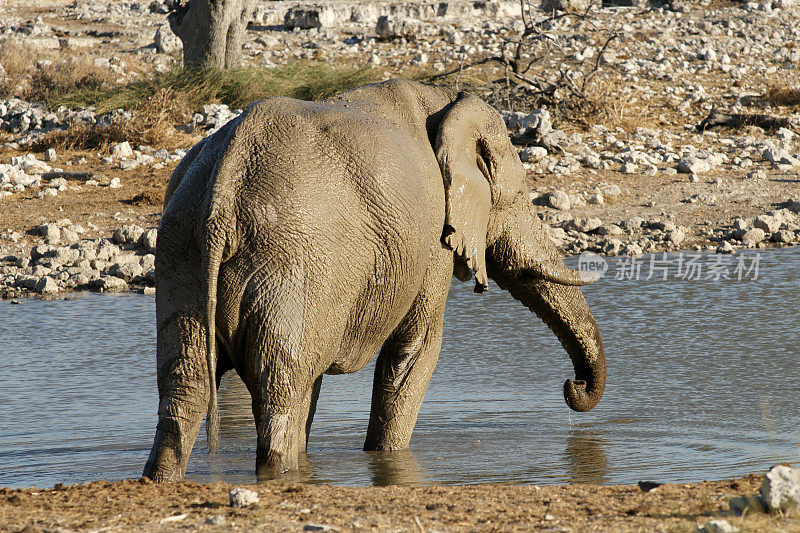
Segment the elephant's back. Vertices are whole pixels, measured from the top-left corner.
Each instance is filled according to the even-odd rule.
[[[424,128],[374,111],[370,105],[348,102],[312,103],[273,98],[253,106],[237,129],[248,136],[241,191],[236,197],[237,226],[241,241],[238,254],[223,267],[222,280],[231,280],[227,291],[246,317],[262,304],[246,294],[266,290],[272,294],[293,294],[291,309],[303,309],[301,323],[314,326],[314,339],[338,339],[337,347],[325,346],[340,372],[363,366],[407,311],[419,290],[432,249],[439,247],[444,214],[444,196],[440,172]],[[279,299],[273,299],[272,306],[284,306]],[[274,316],[287,316],[281,310]],[[259,126],[248,130],[248,123]]]

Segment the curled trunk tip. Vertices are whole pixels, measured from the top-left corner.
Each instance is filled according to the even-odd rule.
[[[583,380],[577,380],[567,379],[563,386],[565,400],[568,406],[573,410],[579,412],[585,412],[590,410],[596,406],[603,394],[605,382],[605,375],[599,380],[595,380],[595,386],[587,390],[587,382]]]

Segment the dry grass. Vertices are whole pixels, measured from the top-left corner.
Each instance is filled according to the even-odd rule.
[[[800,86],[792,85],[785,79],[781,79],[770,82],[767,87],[765,95],[765,99],[771,104],[777,106],[782,106],[800,108]]]
[[[153,98],[162,91],[170,91],[173,102],[173,108],[187,114],[198,111],[203,105],[211,103],[224,103],[233,108],[241,108],[254,101],[271,96],[287,96],[307,100],[319,99],[380,79],[373,69],[348,65],[336,66],[313,62],[297,62],[290,65],[272,69],[239,68],[225,71],[211,70],[191,70],[179,69],[108,89],[86,86],[47,102],[51,107],[61,105],[76,107],[94,106],[100,111],[115,109],[136,109],[142,101]]]
[[[181,103],[172,90],[164,88],[159,90],[153,97],[142,101],[133,111],[133,117],[129,119],[122,118],[103,125],[76,124],[67,129],[51,131],[34,144],[33,148],[40,151],[50,148],[61,150],[87,150],[104,149],[115,143],[127,141],[135,146],[140,145],[158,146],[171,149],[190,145],[197,139],[187,134],[176,130],[175,125],[184,122],[186,117]]]
[[[190,145],[196,139],[176,130],[175,126],[188,123],[193,114],[209,103],[224,103],[233,108],[242,108],[254,101],[267,97],[280,95],[310,100],[323,98],[380,79],[373,69],[351,66],[333,66],[311,62],[300,62],[274,69],[236,69],[225,71],[176,70],[123,84],[118,84],[99,76],[85,64],[74,62],[70,64],[49,65],[38,69],[30,79],[30,88],[18,96],[31,100],[44,101],[52,110],[61,106],[73,108],[94,107],[98,113],[120,109],[133,111],[133,119],[121,120],[103,126],[76,124],[68,129],[52,131],[35,144],[35,148],[41,150],[48,148],[75,150],[104,148],[121,141],[170,148]]]
[[[59,57],[54,51],[44,51],[24,45],[14,39],[8,39],[0,43],[0,62],[6,71],[7,77],[0,84],[0,94],[12,96],[31,101],[53,102],[70,93],[90,89],[98,90],[112,87],[114,83],[114,74],[107,69],[95,66],[88,58],[79,56],[67,57]]]

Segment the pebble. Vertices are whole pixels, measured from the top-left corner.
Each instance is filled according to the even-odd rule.
[[[734,252],[734,249],[730,242],[726,241],[722,241],[716,249],[716,253],[721,254],[730,254]]]

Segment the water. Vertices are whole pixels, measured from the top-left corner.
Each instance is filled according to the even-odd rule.
[[[369,411],[372,365],[353,375],[325,377],[307,454],[295,479],[348,485],[507,482],[547,484],[571,482],[632,483],[641,480],[686,482],[731,477],[764,470],[781,461],[800,462],[800,373],[798,369],[800,334],[795,314],[800,285],[800,247],[760,253],[758,280],[751,275],[727,281],[677,279],[679,255],[668,256],[668,280],[661,280],[661,270],[648,281],[648,256],[639,280],[614,279],[625,272],[626,260],[612,260],[606,278],[584,290],[604,337],[608,361],[608,384],[602,402],[590,413],[572,413],[563,402],[561,385],[572,373],[570,362],[553,335],[532,314],[495,286],[482,296],[471,293],[471,285],[454,282],[448,303],[442,352],[408,451],[389,454],[361,452]],[[152,296],[86,294],[69,301],[23,300],[19,306],[0,301],[0,486],[38,486],[138,476],[148,455],[156,422],[154,302]],[[222,452],[209,458],[201,431],[186,477],[198,481],[254,482],[255,434],[247,395],[237,377],[229,372],[221,388]],[[753,266],[755,252],[723,258]],[[710,264],[723,256],[703,256],[705,278]]]

